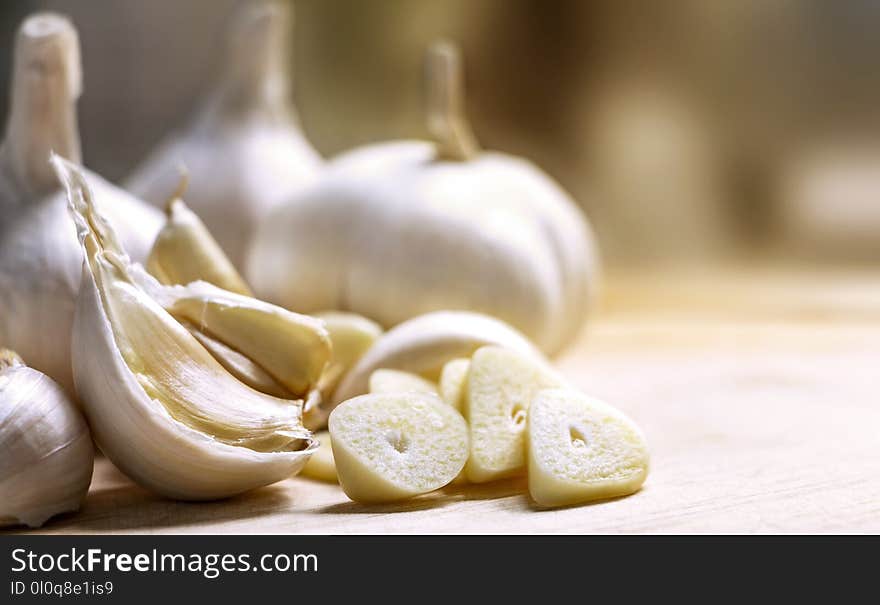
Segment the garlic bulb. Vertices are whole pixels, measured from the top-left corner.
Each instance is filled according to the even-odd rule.
[[[596,282],[596,252],[589,227],[575,203],[551,179],[526,160],[494,152],[479,152],[464,116],[459,56],[453,47],[442,43],[431,48],[428,55],[429,102],[428,123],[434,142],[402,141],[370,146],[349,152],[330,163],[321,181],[269,214],[261,223],[253,243],[246,272],[250,284],[261,298],[305,313],[325,308],[355,311],[389,327],[425,312],[446,309],[473,310],[493,315],[520,329],[546,352],[555,353],[576,336],[585,316]]]
[[[246,247],[258,220],[279,202],[286,200],[314,178],[322,160],[301,133],[291,99],[287,64],[290,11],[288,6],[271,3],[253,3],[245,6],[235,21],[229,39],[227,70],[215,91],[190,125],[161,144],[127,182],[127,188],[143,199],[159,204],[174,187],[176,168],[182,161],[191,175],[187,198],[189,205],[202,219],[236,266],[241,268]]]
[[[79,160],[80,150],[74,106],[81,89],[79,51],[76,31],[67,19],[50,13],[41,13],[25,19],[17,34],[13,74],[11,104],[5,139],[0,147],[0,343],[17,350],[31,365],[59,382],[72,395],[74,391],[70,366],[70,333],[73,320],[74,302],[81,275],[82,254],[67,208],[67,203],[49,163],[49,153],[53,150]],[[161,224],[161,214],[90,172],[87,179],[100,198],[101,209],[115,227],[126,247],[136,259],[144,259]]]
[[[89,430],[80,412],[57,384],[44,374],[26,366],[10,351],[0,350],[0,476],[0,526],[19,524],[38,527],[54,515],[78,510],[90,486],[93,467],[94,452]]]
[[[440,378],[444,365],[454,359],[469,356],[482,346],[497,345],[523,354],[542,363],[547,363],[542,354],[518,331],[495,318],[471,312],[457,311],[444,311],[425,314],[402,323],[378,338],[374,345],[367,351],[347,374],[334,392],[328,410],[344,401],[369,391],[369,380],[374,371],[381,368],[407,371],[421,376],[435,382]]]
[[[54,163],[67,189],[70,206],[85,255],[72,344],[77,388],[96,441],[113,463],[134,480],[148,488],[171,498],[198,500],[225,497],[280,480],[299,471],[318,445],[302,424],[302,401],[286,401],[256,391],[235,378],[153,297],[161,286],[128,258],[110,226],[98,212],[83,174],[76,166],[56,156]],[[198,296],[178,299],[184,303],[176,312],[192,320],[203,316],[206,330],[221,340],[228,338],[252,354],[247,343],[259,348],[261,336],[285,318],[280,314],[254,316],[260,309],[226,304],[231,300],[199,301]],[[256,325],[253,340],[248,340],[248,329]],[[213,311],[210,302],[219,302]]]

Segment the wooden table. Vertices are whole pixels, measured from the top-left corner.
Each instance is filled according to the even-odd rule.
[[[447,489],[399,505],[365,506],[350,502],[338,487],[298,477],[227,501],[195,504],[164,500],[132,484],[103,458],[96,464],[94,484],[81,512],[53,520],[40,531],[44,533],[327,533],[598,532],[878,532],[880,523],[880,274],[804,274],[750,270],[681,275],[616,275],[606,290],[602,310],[574,347],[558,361],[561,368],[578,386],[621,407],[645,429],[652,452],[652,469],[644,489],[630,497],[551,512],[534,510],[524,494],[523,480]]]

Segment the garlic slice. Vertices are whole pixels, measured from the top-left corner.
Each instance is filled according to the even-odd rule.
[[[44,374],[26,366],[10,351],[0,350],[0,468],[0,526],[22,524],[37,528],[54,515],[79,509],[91,482],[94,452],[89,430],[80,412],[57,384]]]
[[[191,500],[222,498],[278,481],[298,472],[318,445],[302,424],[302,402],[281,400],[256,391],[236,379],[140,285],[147,273],[132,265],[107,222],[98,212],[80,168],[54,155],[53,163],[67,190],[70,208],[86,256],[73,333],[74,377],[97,444],[119,468],[137,482],[167,497]]]
[[[382,368],[402,370],[417,374],[431,381],[438,380],[445,364],[455,358],[468,357],[479,348],[486,345],[497,345],[543,360],[542,354],[519,332],[502,321],[478,313],[462,311],[439,311],[425,314],[403,322],[380,337],[345,377],[332,396],[330,408],[348,399],[368,392],[370,375],[376,370]]]

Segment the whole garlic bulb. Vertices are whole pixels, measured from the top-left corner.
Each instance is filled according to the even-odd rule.
[[[74,393],[70,364],[70,332],[73,321],[74,302],[80,279],[82,254],[67,208],[67,203],[48,159],[52,150],[78,160],[81,154],[74,106],[82,88],[77,33],[68,19],[49,13],[40,13],[26,19],[17,33],[10,111],[5,138],[0,149],[0,343],[16,350],[35,368],[54,378],[70,393]],[[102,210],[116,227],[126,246],[137,260],[145,258],[162,223],[161,213],[144,204],[90,172],[88,177],[93,188],[100,193]]]
[[[234,22],[229,41],[227,69],[217,88],[190,125],[161,144],[127,182],[127,188],[141,198],[160,205],[174,186],[178,166],[183,162],[189,173],[188,204],[203,221],[235,265],[241,270],[246,248],[258,220],[277,204],[288,199],[314,179],[322,161],[300,131],[296,111],[290,99],[290,86],[287,63],[290,10],[288,6],[271,3],[253,3],[245,6]]]
[[[463,114],[462,78],[459,55],[454,47],[440,43],[429,49],[427,67],[429,90],[428,126],[435,140],[389,142],[352,151],[331,162],[320,182],[266,216],[255,236],[246,272],[250,284],[261,298],[304,312],[328,308],[358,312],[388,327],[427,312],[448,309],[471,310],[493,315],[520,329],[545,352],[554,354],[575,337],[585,317],[596,280],[597,254],[589,226],[573,200],[543,172],[524,159],[493,152],[480,152]]]
[[[136,482],[167,497],[191,500],[213,499],[229,496],[284,479],[299,471],[318,445],[302,424],[303,400],[282,400],[254,389],[232,376],[190,331],[203,329],[221,341],[228,337],[245,354],[266,355],[278,360],[266,338],[249,339],[246,328],[249,323],[271,335],[289,312],[276,308],[262,312],[259,300],[249,307],[244,297],[220,290],[219,299],[211,299],[211,286],[192,291],[194,298],[174,294],[166,303],[176,307],[181,317],[195,322],[189,330],[150,293],[163,287],[139,266],[131,263],[109,223],[98,213],[91,190],[78,167],[56,156],[54,163],[65,186],[85,258],[72,341],[75,383],[96,441],[111,461]],[[303,349],[286,352],[287,360],[308,352],[309,341],[317,340],[318,349],[313,359],[285,364],[291,379],[305,390],[320,378],[320,368],[330,355],[329,337],[318,319],[293,318],[291,330],[283,335],[305,343]]]
[[[0,350],[0,476],[0,525],[25,524],[31,527],[40,526],[54,515],[78,510],[90,486],[93,467],[94,452],[89,430],[80,412],[57,384],[44,374],[26,366],[10,351]]]

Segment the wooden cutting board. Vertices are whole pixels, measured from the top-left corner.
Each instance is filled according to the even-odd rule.
[[[646,430],[652,454],[652,469],[645,487],[634,496],[551,512],[534,509],[525,495],[523,480],[445,489],[400,505],[364,506],[349,501],[338,487],[298,477],[224,502],[179,503],[157,497],[131,483],[102,458],[97,463],[92,488],[81,512],[48,522],[41,533],[241,533],[752,532],[880,532],[880,275],[814,276],[733,273],[663,279],[632,276],[611,281],[603,311],[558,365],[576,385],[621,407]]]

